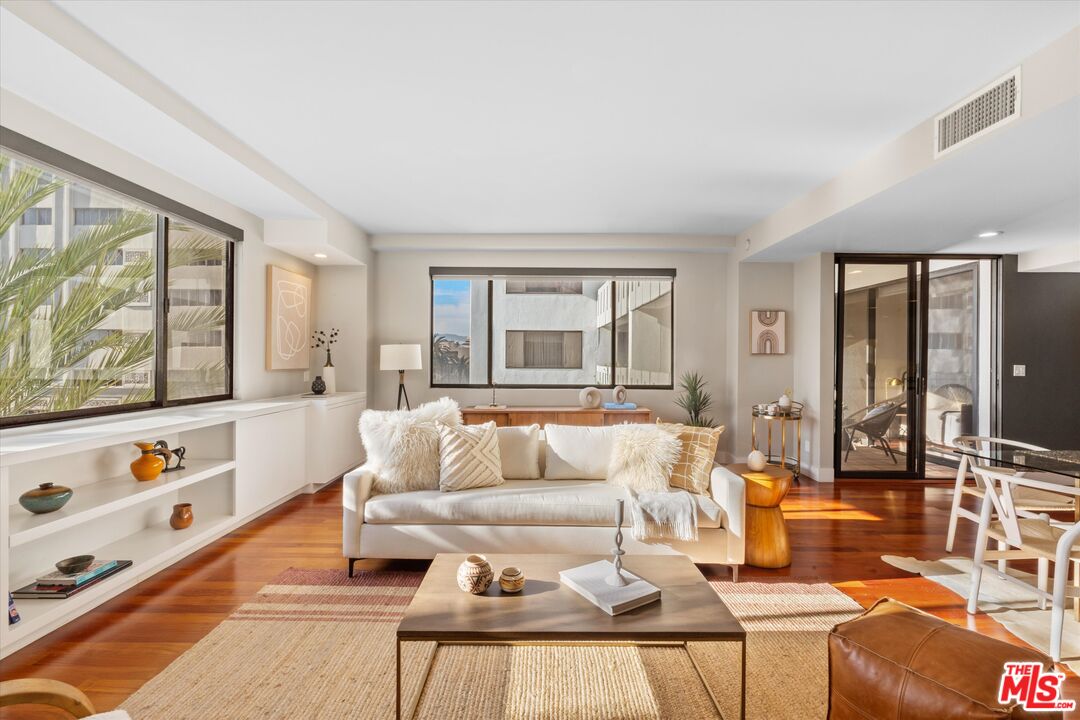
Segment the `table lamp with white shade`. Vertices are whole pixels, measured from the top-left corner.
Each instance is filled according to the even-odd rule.
[[[406,370],[422,370],[422,352],[420,344],[390,344],[380,346],[380,369],[384,371],[389,370],[397,370],[399,374],[399,383],[397,404],[399,410],[403,397],[407,408],[411,410],[405,386],[404,379]]]

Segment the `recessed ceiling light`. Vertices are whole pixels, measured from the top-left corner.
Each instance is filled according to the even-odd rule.
[[[324,253],[314,253],[313,256],[314,257],[318,259],[326,259],[327,255]]]
[[[859,274],[863,272],[864,271],[860,270],[856,269],[858,270],[851,270],[849,274],[855,275],[853,274]]]
[[[998,236],[1003,234],[1003,231],[985,231],[987,232],[982,232],[978,234],[978,238],[988,238]]]

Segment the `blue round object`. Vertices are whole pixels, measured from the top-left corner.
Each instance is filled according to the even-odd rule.
[[[22,507],[35,514],[44,514],[59,510],[73,497],[73,490],[67,487],[54,485],[50,482],[40,484],[37,488],[27,491],[20,496],[19,502]]]

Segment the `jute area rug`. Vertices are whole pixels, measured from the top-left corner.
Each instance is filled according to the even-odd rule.
[[[981,580],[978,608],[1007,629],[1010,633],[1049,655],[1050,645],[1051,613],[1049,602],[1046,610],[1039,610],[1037,596],[1031,591],[1002,579],[994,572],[985,570]],[[913,558],[884,555],[881,559],[893,566],[912,573],[920,574],[966,599],[970,591],[973,560],[961,557],[948,557],[933,561],[926,561]],[[1075,673],[1080,674],[1080,625],[1071,609],[1066,612],[1062,636],[1062,661]],[[1034,585],[1035,576],[1011,569],[1009,573],[1024,577]]]
[[[121,705],[136,720],[169,719],[246,718],[393,718],[395,679],[394,630],[423,575],[415,572],[368,572],[350,580],[343,571],[289,569]],[[681,648],[443,646],[438,650],[415,717],[440,720],[482,718],[717,718],[717,713],[689,658]],[[825,718],[827,705],[827,634],[833,625],[859,614],[860,605],[827,584],[736,583],[715,581],[712,585],[747,629],[747,690],[749,718]],[[739,697],[738,644],[691,644],[691,649],[711,690],[717,695],[724,717],[737,718]],[[431,643],[408,643],[403,650],[404,697],[415,704],[423,667],[435,649]]]

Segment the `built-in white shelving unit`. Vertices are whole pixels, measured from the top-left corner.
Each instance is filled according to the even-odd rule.
[[[92,554],[101,559],[132,560],[132,566],[67,599],[15,600],[21,621],[15,625],[0,624],[1,658],[120,593],[300,491],[313,491],[362,461],[362,449],[356,431],[358,418],[365,405],[364,393],[341,393],[320,398],[287,397],[256,401],[235,401],[134,413],[123,417],[57,423],[0,431],[0,597],[49,571],[56,561],[76,554]],[[127,466],[138,454],[134,441],[161,439],[187,449],[185,469],[162,474],[156,481],[140,482],[133,479]],[[18,505],[18,496],[43,481],[74,488],[73,498],[60,511],[36,516]],[[173,504],[191,502],[196,520],[187,530],[173,530],[168,522]]]

